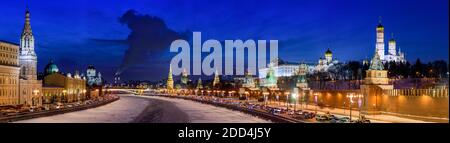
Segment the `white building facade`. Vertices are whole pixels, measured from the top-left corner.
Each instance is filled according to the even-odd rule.
[[[387,55],[385,52],[384,27],[381,23],[381,21],[379,21],[379,23],[376,28],[376,46],[375,44],[377,54],[379,55],[380,60],[382,60],[382,62],[406,62],[405,55],[400,49],[397,52],[397,45],[396,41],[393,37],[393,34],[388,42],[388,50]]]

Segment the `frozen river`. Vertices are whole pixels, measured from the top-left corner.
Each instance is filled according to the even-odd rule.
[[[199,103],[192,101],[161,97],[147,97],[124,95],[120,95],[121,99],[112,103],[106,105],[91,109],[63,114],[20,121],[17,123],[128,123],[132,122],[145,123],[267,123],[269,121],[256,117],[240,112],[227,109]]]

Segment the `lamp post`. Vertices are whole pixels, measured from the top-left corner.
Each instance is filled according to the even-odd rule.
[[[358,102],[359,114],[359,118],[361,118],[361,111],[362,101],[362,97],[364,97],[360,94],[358,94]]]
[[[249,102],[249,96],[248,98],[249,92],[247,91],[243,92],[245,93],[246,101]]]
[[[289,97],[289,92],[285,92],[286,99],[286,103],[287,111],[289,108],[289,103],[288,105]]]
[[[297,98],[298,94],[294,93],[292,95],[295,101],[294,104],[294,114],[296,110]]]
[[[67,90],[63,90],[63,96],[64,100],[66,100],[65,97],[66,99],[65,95],[66,97]],[[60,101],[63,102],[64,102],[64,101]]]
[[[278,104],[278,107],[280,105],[279,100],[279,93],[276,93],[276,100]]]
[[[270,93],[266,92],[263,92],[264,104],[266,107],[267,105],[267,100],[266,102],[267,99],[267,95]]]
[[[86,98],[86,92],[87,92],[85,88],[83,91],[83,100],[87,99]],[[107,90],[107,92],[108,92],[108,91]]]
[[[317,95],[318,97],[318,93],[314,93],[314,97],[315,103],[316,104],[315,107],[315,113],[317,114],[318,98]]]
[[[37,95],[39,92],[39,90],[33,90],[34,97],[32,99],[32,105],[33,107],[35,103],[34,99],[35,100]]]
[[[354,103],[353,98],[358,98],[358,102],[359,110],[359,112],[361,108],[360,107],[362,103],[361,97],[363,96],[361,94],[357,94],[357,95],[353,93],[348,93],[347,96],[349,98],[350,104],[349,102],[350,118],[350,123],[352,120],[352,104]],[[359,113],[360,115],[360,112]]]

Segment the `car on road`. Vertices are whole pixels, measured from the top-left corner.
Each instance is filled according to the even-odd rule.
[[[367,119],[363,116],[360,117],[360,118],[353,122],[358,123],[370,123],[370,120]]]
[[[326,121],[327,119],[325,115],[323,115],[317,114],[315,117],[316,121]]]
[[[64,105],[61,103],[57,103],[55,108],[58,109],[64,108]]]
[[[341,123],[350,123],[350,118],[348,117],[341,117],[343,118],[338,118],[340,119],[336,122]]]
[[[305,111],[301,113],[304,117],[306,119],[311,119],[315,117],[315,113],[311,112],[309,112]]]
[[[281,110],[276,108],[273,108],[271,111],[272,114],[276,115],[280,115],[281,114]]]

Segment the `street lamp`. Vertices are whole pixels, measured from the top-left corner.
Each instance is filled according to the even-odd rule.
[[[39,92],[39,90],[33,90],[34,96],[32,99],[32,103],[33,107],[35,103],[34,99],[35,100],[37,95]]]
[[[65,97],[66,99],[65,95],[66,97],[67,90],[63,90],[63,94],[64,100],[66,100]],[[62,100],[62,102],[63,102],[63,101]]]
[[[249,93],[248,91],[247,91],[243,92],[245,93],[245,96],[248,103],[249,99],[248,97]]]
[[[285,92],[286,100],[286,106],[288,111],[289,107],[289,103],[288,105],[289,97],[290,92],[285,91],[287,92]]]
[[[280,105],[279,98],[279,93],[276,93],[276,100],[278,104],[278,107]]]
[[[354,103],[353,98],[358,98],[358,101],[359,111],[361,111],[361,101],[362,103],[361,99],[362,95],[361,94],[357,94],[357,95],[353,93],[348,93],[347,95],[347,99],[348,97],[350,102],[349,106],[350,110],[349,108],[350,112],[350,121],[352,121],[352,104]],[[360,112],[359,113],[360,115]]]
[[[316,106],[315,107],[315,113],[317,114],[318,98],[318,93],[314,93],[314,98]]]
[[[294,114],[296,110],[297,98],[298,94],[294,93],[292,95],[295,101],[294,104]]]
[[[267,101],[266,103],[267,97],[267,96],[269,93],[267,92],[263,92],[264,98],[264,105],[267,106]]]
[[[83,91],[83,100],[87,99],[86,98],[86,94],[87,90],[85,88]]]

